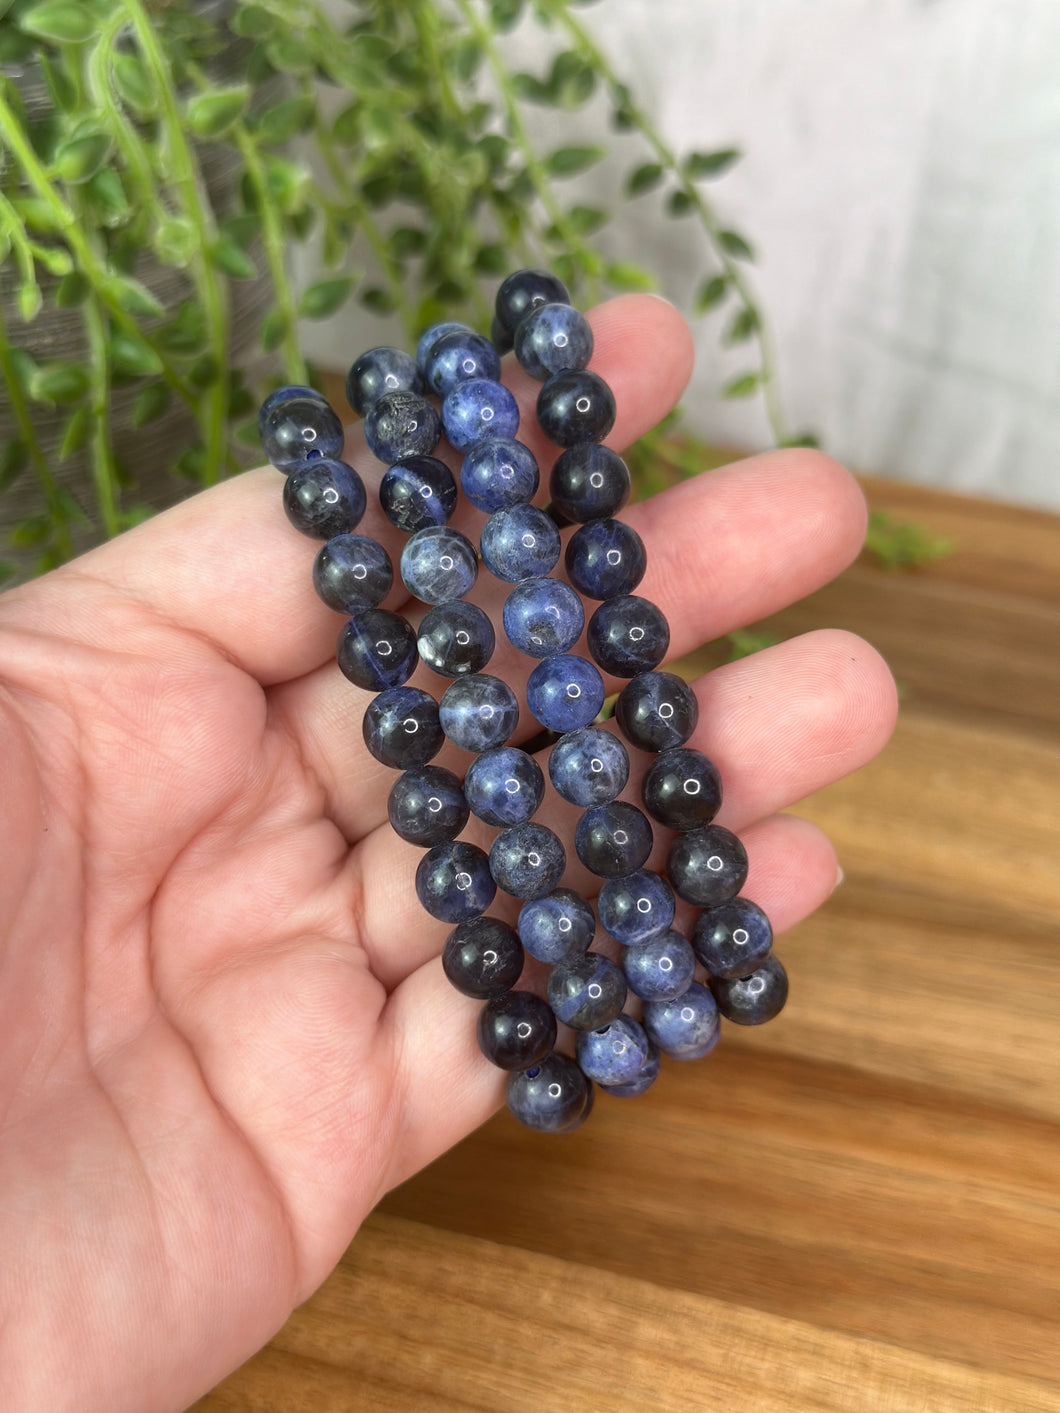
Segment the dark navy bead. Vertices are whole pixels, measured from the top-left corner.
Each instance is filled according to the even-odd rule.
[[[531,500],[539,485],[539,468],[534,455],[526,445],[509,435],[487,437],[470,448],[463,460],[460,473],[461,485],[468,498],[475,507],[489,514]]]
[[[545,826],[531,822],[506,828],[495,839],[490,850],[489,861],[494,880],[503,891],[522,899],[538,899],[553,891],[561,878],[566,865],[565,851],[559,838]]]
[[[562,281],[548,271],[536,269],[527,269],[515,272],[506,278],[498,289],[495,299],[495,312],[498,323],[510,336],[514,335],[519,324],[529,311],[539,305],[550,303],[570,303],[570,295]]]
[[[591,872],[602,877],[620,877],[634,872],[644,865],[652,849],[653,839],[650,823],[640,810],[626,802],[614,801],[607,804],[591,807],[581,815],[575,830],[575,849],[580,860]]]
[[[344,433],[341,421],[325,400],[317,394],[311,397],[290,398],[278,401],[263,419],[262,442],[264,453],[269,462],[279,470],[289,472],[311,457],[341,458],[344,442]]]
[[[549,1002],[557,1019],[577,1030],[593,1030],[607,1025],[621,1013],[627,994],[627,987],[622,972],[609,959],[598,953],[589,953],[557,965],[550,972],[547,985]]]
[[[583,728],[596,718],[603,705],[605,694],[603,681],[597,669],[585,659],[572,655],[557,655],[538,664],[529,675],[526,686],[527,705],[535,719],[550,730],[565,732]]]
[[[439,705],[441,727],[448,739],[463,750],[479,753],[505,743],[516,729],[519,717],[519,704],[512,689],[498,678],[485,674],[472,674],[455,680],[446,690]]]
[[[740,840],[728,830],[716,823],[677,835],[669,848],[666,867],[675,891],[686,901],[701,907],[713,907],[735,896],[745,884],[748,870],[747,854]]]
[[[656,1080],[660,1071],[661,1061],[661,1053],[649,1037],[649,1051],[647,1059],[634,1080],[626,1084],[607,1086],[605,1092],[610,1096],[625,1098],[637,1097],[647,1091]]]
[[[637,1077],[650,1056],[651,1043],[641,1024],[625,1013],[620,1015],[600,1029],[579,1031],[576,1038],[576,1055],[579,1066],[588,1077],[602,1086],[631,1084]]]
[[[557,1035],[556,1019],[543,999],[530,992],[511,990],[503,995],[487,1002],[480,1012],[477,1029],[479,1047],[488,1060],[505,1070],[522,1070],[545,1058],[551,1051]]]
[[[670,928],[674,920],[675,904],[673,892],[666,880],[654,872],[640,869],[631,874],[615,878],[608,878],[600,890],[597,907],[600,923],[610,935],[625,946],[638,946]]]
[[[338,665],[345,676],[359,687],[374,692],[402,685],[414,671],[418,661],[415,632],[405,619],[387,610],[370,609],[348,620],[340,632],[337,653]]]
[[[642,784],[642,797],[647,812],[666,827],[681,831],[698,828],[711,822],[722,803],[722,787],[719,771],[702,752],[686,747],[677,747],[664,752],[650,765]]]
[[[342,533],[331,538],[319,551],[314,562],[312,573],[314,587],[319,597],[331,608],[351,615],[368,608],[375,608],[388,593],[393,583],[393,569],[388,555],[381,545],[371,537]]]
[[[644,575],[647,561],[645,547],[637,532],[623,522],[612,519],[600,519],[581,526],[568,542],[565,555],[567,573],[574,587],[589,598],[603,600],[632,593]]]
[[[592,331],[586,317],[568,303],[552,303],[536,306],[527,313],[515,331],[514,344],[517,361],[535,379],[544,380],[556,373],[586,368],[594,349]]]
[[[518,404],[510,391],[497,381],[477,378],[460,383],[444,398],[441,417],[446,436],[455,450],[467,453],[478,441],[489,438],[514,438],[519,426]]]
[[[626,595],[602,602],[590,618],[587,630],[587,644],[594,659],[604,671],[618,677],[632,677],[654,668],[665,658],[670,642],[669,628],[663,613],[650,601],[634,595]]]
[[[553,508],[558,511],[567,523],[584,523],[615,515],[627,501],[631,490],[631,480],[628,468],[622,458],[609,448],[590,442],[583,442],[567,449],[556,459],[550,474],[549,491]]]
[[[516,931],[499,919],[483,916],[458,925],[447,937],[442,954],[443,972],[456,990],[475,999],[486,1000],[498,997],[512,988],[521,974],[524,963],[523,949]]]
[[[434,918],[454,924],[468,921],[482,914],[491,905],[496,893],[496,887],[489,869],[489,860],[484,851],[472,844],[457,840],[433,846],[422,858],[417,869],[415,883],[417,895],[424,909]]]
[[[698,703],[692,687],[676,674],[662,670],[637,675],[622,689],[616,702],[615,719],[626,738],[635,746],[647,751],[661,751],[681,745],[692,734],[698,722]]]
[[[541,510],[531,505],[521,503],[496,512],[489,517],[482,529],[480,547],[483,559],[489,569],[497,578],[514,583],[548,574],[558,561],[561,545],[559,532],[553,521]]]
[[[454,839],[466,825],[469,813],[460,780],[450,771],[441,766],[425,765],[406,770],[394,783],[389,793],[387,805],[389,822],[397,835],[405,841],[426,848]]]
[[[416,641],[421,661],[442,676],[455,677],[479,672],[490,661],[495,645],[495,634],[489,618],[480,607],[461,601],[453,601],[436,606],[429,610],[420,624]]]
[[[596,921],[591,905],[579,894],[568,888],[558,888],[546,896],[525,903],[519,914],[517,926],[520,938],[526,951],[538,960],[551,965],[569,960],[586,952],[595,937]]]
[[[303,385],[284,385],[269,394],[265,399],[258,412],[258,436],[264,438],[269,417],[275,409],[285,403],[308,400],[328,405],[324,394],[313,388]]]
[[[401,577],[406,587],[413,596],[428,604],[435,605],[462,598],[475,584],[478,572],[478,557],[472,543],[462,534],[450,526],[427,526],[414,533],[403,549],[400,562]]]
[[[422,373],[425,369],[428,355],[433,346],[443,335],[453,332],[462,331],[471,332],[470,327],[457,321],[439,321],[429,326],[419,337],[416,350],[416,361]]]
[[[693,981],[682,995],[671,1000],[645,1002],[642,1022],[649,1036],[663,1053],[680,1060],[700,1059],[713,1049],[719,1037],[720,1027],[718,1007],[709,989]]]
[[[391,523],[401,530],[411,533],[427,527],[445,525],[455,511],[458,495],[455,479],[447,466],[435,457],[418,456],[393,464],[382,477],[379,490],[381,508]]]
[[[513,349],[513,336],[501,323],[495,314],[491,320],[489,338],[501,357]]]
[[[554,747],[548,761],[549,776],[555,789],[566,801],[584,808],[609,802],[618,796],[626,785],[629,774],[629,757],[624,745],[613,733],[592,727],[566,733]]]
[[[458,384],[473,378],[499,380],[501,371],[500,358],[492,343],[481,335],[472,331],[457,330],[443,335],[434,342],[427,356],[424,371],[427,382],[432,391],[443,398]]]
[[[369,408],[364,419],[364,435],[369,448],[377,459],[388,464],[415,457],[430,456],[441,437],[441,424],[438,413],[420,394],[409,391],[383,393]]]
[[[290,472],[283,488],[283,504],[288,520],[300,532],[313,538],[326,540],[354,529],[363,516],[367,501],[364,485],[356,471],[345,463],[334,459],[322,458],[304,463]]]
[[[525,822],[535,814],[544,793],[544,776],[535,759],[516,747],[500,746],[483,752],[470,764],[465,777],[465,793],[469,807],[476,816],[492,826],[505,827]]]
[[[507,1106],[513,1117],[532,1130],[552,1134],[564,1134],[574,1131],[584,1122],[592,1110],[594,1089],[592,1083],[572,1060],[561,1054],[552,1053],[530,1068],[510,1073],[506,1088]]]
[[[438,753],[445,739],[439,720],[439,708],[433,697],[418,688],[399,686],[384,690],[367,705],[363,718],[362,730],[366,746],[372,755],[383,764],[395,769],[406,769],[425,764]]]
[[[411,392],[422,394],[425,390],[423,378],[415,359],[402,349],[386,346],[378,346],[365,352],[351,365],[346,380],[346,396],[353,410],[363,417],[383,394],[395,392]]]
[[[746,977],[761,967],[771,952],[773,937],[772,929],[766,914],[747,898],[736,897],[699,914],[690,939],[699,961],[712,976],[727,979]]]
[[[612,391],[598,375],[587,370],[554,373],[543,386],[537,398],[537,415],[540,428],[548,440],[559,446],[571,447],[578,443],[602,441],[613,428],[616,415],[616,404]]]
[[[641,946],[625,948],[620,959],[630,989],[645,1001],[670,1000],[682,994],[694,978],[696,959],[691,945],[683,936],[671,929],[651,939]]]
[[[584,624],[584,611],[579,597],[566,583],[550,578],[537,578],[524,581],[516,586],[507,597],[503,609],[503,627],[510,643],[519,650],[536,658],[546,658],[568,651],[580,637]]]
[[[734,979],[712,978],[710,985],[719,1009],[726,1018],[735,1023],[745,1025],[757,1025],[774,1018],[784,1006],[788,996],[788,978],[784,968],[776,956],[771,955],[761,967],[746,977]]]

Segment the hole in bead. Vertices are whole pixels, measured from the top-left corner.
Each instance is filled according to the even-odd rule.
[[[521,786],[519,781],[515,778],[508,778],[504,783],[505,793],[514,794],[519,793]]]
[[[604,1035],[608,1034],[611,1028],[609,1024],[605,1026],[600,1028],[595,1031],[596,1035]]]
[[[540,1073],[540,1067],[534,1066],[529,1069],[525,1072],[527,1078],[534,1079],[538,1077]]]
[[[418,428],[418,420],[410,420],[408,424],[408,430],[410,433],[415,432]]]

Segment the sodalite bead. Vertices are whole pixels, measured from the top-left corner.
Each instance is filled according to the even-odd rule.
[[[736,897],[699,914],[693,929],[691,941],[699,961],[714,978],[734,979],[748,976],[764,964],[771,951],[773,934],[767,915],[749,899]]]
[[[452,601],[431,608],[421,622],[416,641],[421,661],[442,676],[455,677],[479,672],[489,661],[495,646],[495,634],[490,620],[480,607],[461,601]]]
[[[597,669],[582,657],[566,654],[545,659],[530,673],[526,687],[527,706],[535,719],[548,729],[565,732],[583,728],[595,719],[603,705],[605,693],[603,681]]]
[[[393,584],[393,570],[388,554],[377,541],[366,536],[343,533],[331,538],[319,551],[314,562],[312,573],[314,588],[323,602],[333,609],[351,615],[364,609],[377,607]]]
[[[441,423],[437,412],[422,396],[409,390],[383,393],[370,406],[364,419],[364,435],[369,448],[378,460],[388,464],[418,456],[430,456],[441,437]]]
[[[557,458],[550,474],[550,495],[552,503],[569,523],[583,523],[614,515],[627,501],[632,486],[628,468],[620,456],[609,448],[590,442],[584,442],[570,447]]]
[[[391,465],[381,480],[379,492],[381,508],[389,521],[402,531],[412,533],[427,527],[445,525],[451,517],[457,504],[457,487],[451,471],[441,460],[427,456],[416,456]]]
[[[394,783],[389,793],[387,805],[389,821],[395,833],[405,841],[426,848],[454,839],[466,825],[469,813],[460,780],[444,767],[425,765],[406,770]]]
[[[713,1049],[718,1039],[720,1026],[718,1007],[710,990],[693,981],[681,995],[671,1000],[645,1002],[642,1022],[649,1036],[663,1053],[680,1060],[693,1060],[703,1057]]]
[[[518,936],[512,928],[499,919],[491,917],[480,917],[458,925],[447,937],[442,954],[443,972],[456,990],[475,999],[488,1000],[502,995],[513,987],[520,976],[524,963],[524,952]]]
[[[587,644],[594,659],[604,671],[618,677],[633,677],[653,668],[665,658],[669,645],[669,628],[663,613],[650,601],[634,595],[626,595],[602,602],[590,618],[587,630]]]
[[[470,752],[481,753],[506,742],[515,730],[519,719],[518,701],[512,689],[498,678],[485,674],[472,674],[455,680],[446,690],[439,705],[439,716],[442,729],[449,740],[462,749]]]
[[[515,332],[514,345],[517,361],[530,375],[544,381],[554,373],[585,368],[593,352],[593,331],[584,315],[567,303],[551,303],[534,307],[521,320]]]
[[[561,878],[566,865],[565,851],[559,838],[546,826],[529,822],[504,829],[495,839],[490,850],[489,863],[494,880],[502,890],[518,898],[531,900],[540,898],[553,891]]]
[[[424,371],[427,382],[433,392],[443,398],[459,383],[474,378],[499,380],[501,371],[499,355],[488,339],[472,331],[457,330],[448,332],[436,340],[427,354]]]
[[[675,890],[682,899],[701,907],[713,907],[735,896],[745,884],[748,870],[747,853],[738,837],[720,825],[713,824],[678,835],[673,841],[668,852],[667,871]]]
[[[259,409],[257,420],[259,437],[264,437],[269,417],[276,408],[285,403],[308,400],[317,402],[327,406],[327,400],[320,391],[304,385],[284,385],[274,391],[267,396]]]
[[[451,445],[458,451],[467,452],[478,442],[487,438],[514,438],[519,426],[519,410],[515,398],[501,383],[491,380],[476,378],[457,384],[444,399],[441,412],[442,426]]]
[[[438,753],[445,739],[439,719],[439,707],[431,695],[417,688],[400,686],[386,689],[368,703],[363,717],[362,730],[366,746],[372,755],[383,764],[395,769],[405,769],[425,764]]]
[[[622,972],[607,958],[597,953],[589,953],[555,966],[549,975],[547,986],[549,1002],[557,1019],[577,1030],[592,1030],[607,1025],[621,1013],[628,992]]]
[[[533,1066],[510,1074],[506,1086],[507,1106],[513,1117],[532,1130],[552,1134],[570,1133],[582,1124],[592,1110],[594,1087],[573,1060],[561,1054],[552,1053]]]
[[[638,996],[647,1001],[671,1000],[683,993],[694,978],[696,959],[690,943],[676,931],[670,929],[639,946],[625,948],[621,957],[621,964],[630,989]]]
[[[784,968],[776,956],[771,955],[761,967],[746,977],[733,979],[711,978],[711,988],[721,1013],[729,1020],[741,1025],[754,1025],[763,1023],[775,1017],[783,1007],[788,997],[788,978]]]
[[[652,1044],[643,1028],[636,1020],[626,1014],[620,1014],[607,1025],[597,1030],[578,1032],[576,1039],[576,1055],[579,1066],[586,1075],[601,1086],[624,1085],[634,1082],[649,1057]]]
[[[544,384],[537,398],[537,415],[540,428],[548,440],[559,446],[570,447],[580,442],[601,442],[613,428],[616,416],[616,404],[611,388],[596,374],[584,369],[554,373]]]
[[[525,950],[538,960],[551,965],[569,960],[586,952],[595,937],[596,921],[591,905],[576,891],[565,888],[558,888],[546,896],[525,903],[519,914],[517,929]]]
[[[507,434],[490,436],[471,446],[463,460],[460,473],[461,485],[468,498],[475,507],[488,513],[496,512],[531,499],[539,485],[539,468],[535,457],[526,445]]]
[[[458,840],[433,846],[422,858],[417,869],[415,883],[418,898],[427,912],[437,919],[454,924],[468,921],[482,914],[495,898],[496,890],[487,855],[475,845]]]
[[[629,775],[629,756],[622,742],[610,732],[597,728],[585,728],[567,733],[555,745],[550,755],[548,765],[550,778],[555,789],[566,801],[584,808],[609,802],[617,797],[625,786]]]
[[[603,600],[632,593],[644,575],[647,561],[644,543],[634,529],[623,522],[608,518],[593,521],[580,527],[568,542],[565,555],[567,572],[574,587],[589,598]]]
[[[637,1097],[645,1092],[657,1079],[661,1065],[661,1053],[649,1037],[649,1052],[644,1064],[634,1079],[626,1084],[607,1086],[604,1092],[613,1097],[626,1098]]]
[[[425,369],[428,354],[435,343],[445,334],[459,331],[472,332],[468,326],[459,321],[439,321],[429,326],[419,337],[416,350],[416,361],[421,371]]]
[[[637,946],[670,928],[674,918],[675,906],[674,894],[666,880],[656,873],[641,869],[629,875],[608,879],[601,889],[597,905],[600,922],[609,934],[625,946]]]
[[[466,772],[464,790],[469,807],[476,816],[492,826],[505,827],[525,822],[535,814],[544,793],[544,775],[532,756],[515,747],[500,746],[483,752],[471,764]]]
[[[659,755],[646,772],[642,785],[642,796],[646,810],[654,818],[668,828],[685,831],[709,824],[719,809],[722,799],[722,786],[718,770],[702,752],[685,747],[671,749]]]
[[[361,613],[347,622],[340,632],[337,653],[338,664],[344,675],[362,689],[375,692],[402,685],[414,671],[418,660],[415,634],[410,624],[398,615],[383,609],[372,609]]]
[[[642,812],[633,805],[620,801],[588,808],[579,819],[575,833],[575,849],[580,860],[591,872],[602,877],[621,877],[632,873],[641,868],[650,854],[653,841],[651,826]]]
[[[346,380],[346,396],[352,408],[361,416],[385,393],[410,391],[421,395],[425,390],[424,380],[415,359],[402,349],[386,346],[379,346],[368,350],[359,357],[349,369]]]
[[[344,433],[340,419],[320,395],[306,396],[278,400],[262,420],[261,432],[264,454],[270,463],[282,472],[289,472],[307,460],[319,457],[340,458],[343,449]]]
[[[525,991],[510,990],[503,995],[487,1002],[480,1012],[477,1029],[479,1047],[486,1058],[499,1067],[508,1070],[523,1069],[546,1057],[551,1051],[557,1035],[556,1020],[546,1003],[535,994]]]
[[[490,571],[498,578],[513,583],[548,575],[558,561],[561,545],[559,532],[554,522],[540,509],[528,504],[518,504],[492,513],[481,530],[480,547],[483,559]]]
[[[478,558],[473,545],[463,534],[448,526],[428,526],[412,535],[402,551],[400,569],[403,582],[413,596],[428,604],[435,605],[462,598],[475,584],[478,572]]]
[[[495,314],[491,321],[489,338],[501,357],[513,348],[513,337],[501,323]]]
[[[290,472],[283,488],[283,506],[288,519],[295,528],[309,537],[326,540],[354,529],[364,514],[367,500],[364,486],[358,473],[347,464],[335,459],[322,458],[304,463]]]
[[[622,732],[633,745],[648,751],[662,751],[681,745],[692,734],[698,722],[698,702],[690,685],[675,674],[663,671],[654,671],[636,676],[622,690],[616,702],[615,717]]]
[[[542,659],[568,651],[580,637],[584,624],[584,611],[578,595],[565,583],[551,578],[537,578],[524,581],[516,586],[506,598],[502,615],[504,629],[510,643],[519,650],[533,657]]]
[[[495,299],[495,312],[498,325],[511,337],[529,311],[538,306],[550,303],[570,303],[570,296],[566,286],[554,275],[547,271],[536,269],[528,269],[515,272],[507,277],[498,289]]]

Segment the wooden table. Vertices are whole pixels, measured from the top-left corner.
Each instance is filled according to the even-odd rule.
[[[892,575],[861,561],[836,583],[763,626],[782,637],[829,624],[862,632],[888,656],[904,694],[895,742],[874,765],[798,807],[833,837],[848,878],[826,907],[783,940],[793,997],[780,1020],[754,1032],[728,1027],[720,1048],[702,1066],[669,1065],[643,1102],[597,1104],[591,1123],[569,1139],[541,1140],[501,1115],[386,1200],[369,1219],[332,1277],[262,1353],[198,1405],[201,1412],[376,1410],[669,1410],[1020,1413],[1060,1409],[1060,735],[1060,518],[878,481],[866,481],[871,503],[957,540],[954,556],[909,574]]]

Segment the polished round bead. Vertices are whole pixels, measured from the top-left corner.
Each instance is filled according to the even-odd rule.
[[[386,464],[421,456],[430,456],[441,437],[441,424],[437,411],[420,395],[411,391],[385,392],[369,408],[363,423],[366,442],[373,455]]]
[[[712,978],[710,985],[721,1014],[731,1021],[743,1025],[755,1025],[767,1022],[778,1014],[787,1000],[789,987],[786,971],[775,955],[770,955],[761,967],[748,976],[734,979]]]
[[[562,1054],[552,1053],[533,1066],[510,1074],[506,1086],[507,1107],[514,1118],[532,1130],[552,1134],[564,1134],[576,1130],[592,1112],[594,1089],[592,1083],[582,1072],[575,1062]]]
[[[621,964],[631,992],[647,1001],[670,1000],[682,994],[694,978],[696,960],[692,946],[683,936],[671,929],[650,939],[641,946],[625,948],[621,956]]]
[[[458,321],[446,320],[431,324],[419,337],[416,350],[416,361],[422,373],[425,369],[428,355],[432,347],[443,335],[453,332],[473,332],[468,326]]]
[[[649,1058],[651,1043],[640,1022],[623,1013],[600,1029],[579,1031],[576,1038],[576,1055],[579,1066],[588,1077],[602,1086],[630,1084],[634,1081]]]
[[[556,373],[544,383],[537,400],[537,415],[540,428],[548,440],[559,446],[570,447],[583,442],[601,442],[613,428],[616,415],[616,403],[612,391],[599,375],[583,369]]]
[[[649,1036],[663,1053],[681,1061],[702,1058],[713,1049],[718,1040],[720,1027],[718,1007],[710,990],[693,980],[681,995],[671,1000],[645,1002],[642,1022]]]
[[[448,525],[427,527],[414,533],[403,548],[400,563],[401,577],[406,587],[413,596],[428,604],[435,605],[462,598],[475,584],[478,572],[478,558],[473,544],[462,534]]]
[[[583,442],[570,447],[557,458],[550,473],[549,491],[553,507],[570,523],[584,523],[615,515],[628,500],[631,488],[630,472],[623,459],[611,449],[592,442]]]
[[[568,585],[558,580],[545,577],[523,581],[512,590],[505,601],[502,617],[506,636],[514,647],[530,656],[541,659],[564,653],[576,643],[584,626],[584,612],[580,598]]]
[[[495,301],[495,312],[498,325],[512,338],[521,321],[535,307],[550,303],[570,303],[570,296],[567,288],[559,278],[547,271],[536,269],[526,269],[515,272],[507,277],[498,289]]]
[[[550,730],[565,732],[583,728],[595,719],[603,705],[605,694],[603,681],[597,669],[584,658],[565,654],[545,659],[530,673],[526,686],[527,705],[535,719]]]
[[[300,465],[289,473],[283,489],[283,506],[289,522],[302,533],[310,537],[324,540],[353,530],[363,517],[367,501],[364,485],[358,473],[346,463],[331,458],[320,458]]]
[[[575,847],[578,858],[591,872],[602,877],[619,877],[633,873],[644,865],[651,851],[653,839],[650,823],[640,810],[626,802],[614,801],[607,804],[591,807],[581,815],[575,830]]]
[[[444,399],[441,412],[442,426],[451,445],[456,451],[467,452],[479,441],[489,438],[514,438],[519,426],[519,410],[515,398],[506,387],[494,380],[475,378],[457,384]]]
[[[698,960],[713,977],[732,979],[748,976],[762,966],[771,952],[773,937],[771,925],[764,911],[747,898],[735,897],[700,913],[692,930],[691,941]]]
[[[368,703],[362,721],[363,737],[369,752],[384,765],[402,770],[426,764],[438,753],[445,739],[439,719],[439,706],[431,695],[417,688],[399,685],[381,692]]]
[[[567,733],[554,746],[548,761],[549,776],[555,789],[568,802],[584,808],[609,802],[617,797],[626,785],[629,774],[629,758],[625,747],[614,733],[601,729],[588,727]]]
[[[470,502],[477,508],[491,514],[530,500],[536,492],[539,484],[539,468],[535,457],[527,446],[510,435],[488,437],[471,446],[464,457],[460,472],[461,486]]]
[[[337,652],[338,664],[344,675],[362,689],[375,692],[402,685],[414,671],[418,661],[415,632],[405,619],[387,610],[370,609],[350,619],[340,631]]]
[[[487,1002],[480,1011],[477,1028],[479,1048],[489,1061],[505,1070],[522,1070],[545,1058],[551,1051],[557,1035],[556,1020],[545,1001],[529,991],[510,990],[503,995]]]
[[[735,896],[743,886],[747,878],[748,862],[746,851],[738,837],[721,825],[711,824],[678,835],[670,846],[667,859],[667,872],[677,894],[686,901],[701,907],[713,907]]]
[[[698,702],[691,686],[675,674],[663,671],[654,671],[637,675],[621,690],[616,703],[615,718],[624,735],[634,746],[647,751],[663,751],[683,744],[693,732],[698,722]]]
[[[652,817],[668,828],[683,831],[697,828],[710,823],[721,805],[722,791],[720,775],[716,767],[702,752],[686,747],[678,747],[663,752],[649,766],[642,783],[642,796],[645,808]]]
[[[619,677],[632,677],[654,668],[664,659],[669,648],[669,628],[663,613],[648,600],[634,595],[626,595],[602,602],[591,616],[587,629],[587,644],[594,659],[604,671]]]
[[[627,994],[627,987],[621,970],[607,958],[598,953],[591,952],[556,965],[550,973],[547,985],[549,1002],[557,1019],[577,1030],[592,1030],[607,1025],[621,1013]]]
[[[517,926],[519,935],[526,952],[538,960],[551,965],[569,960],[586,952],[595,937],[596,921],[591,905],[576,891],[565,888],[558,888],[546,896],[525,903],[519,914]]]
[[[384,393],[411,392],[421,395],[425,390],[425,384],[416,360],[406,352],[395,347],[377,346],[363,353],[350,367],[346,380],[346,396],[353,410],[363,417]]]
[[[470,674],[455,681],[445,690],[439,705],[439,719],[446,737],[463,750],[480,753],[505,743],[515,730],[519,719],[519,705],[513,690],[498,678],[485,674]]]
[[[520,322],[514,334],[514,347],[517,360],[526,372],[536,379],[545,380],[555,373],[586,368],[593,351],[593,334],[587,318],[568,303],[552,303],[534,306]]]
[[[454,924],[468,921],[482,914],[491,904],[496,894],[496,886],[490,871],[488,856],[477,846],[457,840],[433,846],[422,858],[417,868],[415,882],[417,895],[423,907],[434,918]]]
[[[501,371],[500,358],[492,343],[481,335],[472,331],[457,330],[442,335],[432,346],[426,358],[425,371],[426,381],[433,392],[443,398],[458,384],[473,378],[499,380]]]
[[[501,996],[515,985],[523,969],[524,953],[518,936],[512,928],[498,918],[482,916],[458,925],[449,935],[443,947],[442,964],[445,975],[456,990],[475,999],[486,1000]]]
[[[514,583],[549,574],[559,559],[561,544],[558,528],[544,512],[532,505],[518,504],[498,511],[490,515],[481,532],[480,547],[483,559],[489,569],[497,578]]]
[[[307,460],[321,457],[335,459],[341,456],[344,444],[344,432],[340,419],[318,393],[310,397],[306,396],[278,400],[262,420],[262,446],[267,460],[280,471],[289,472]]]
[[[259,408],[257,420],[259,436],[264,438],[269,418],[275,409],[283,404],[305,400],[314,401],[327,406],[328,404],[324,394],[313,388],[303,385],[284,385],[269,394]]]
[[[631,874],[607,879],[600,891],[597,907],[600,923],[610,935],[625,946],[639,946],[672,926],[675,909],[674,894],[666,880],[654,872],[640,869]]]
[[[603,1091],[612,1097],[627,1098],[637,1097],[647,1091],[658,1077],[661,1066],[661,1053],[649,1037],[649,1052],[644,1064],[634,1079],[627,1084],[609,1085]]]
[[[416,456],[390,466],[381,480],[379,494],[381,507],[390,522],[403,532],[412,533],[428,527],[445,525],[454,513],[458,497],[456,483],[450,469],[436,457]]]
[[[498,353],[501,357],[513,349],[513,336],[501,323],[495,314],[491,320],[489,337]]]
[[[645,548],[639,534],[624,522],[612,519],[599,519],[580,526],[568,542],[565,555],[567,573],[574,587],[589,598],[600,600],[631,594],[644,575],[647,561]]]
[[[518,898],[530,900],[544,897],[555,889],[565,869],[566,857],[562,843],[552,831],[543,825],[527,822],[504,829],[494,840],[490,850],[489,861],[494,880],[503,891]]]
[[[312,571],[313,584],[318,596],[332,609],[352,615],[365,609],[377,607],[393,584],[393,569],[388,555],[381,545],[370,537],[341,532],[327,541],[317,554]]]
[[[406,770],[393,784],[388,796],[387,808],[389,821],[395,833],[406,842],[426,848],[454,839],[466,825],[469,813],[461,781],[445,767],[426,765]]]
[[[522,823],[532,818],[539,806],[544,792],[544,776],[535,758],[515,747],[499,746],[478,755],[466,772],[464,789],[468,805],[472,812],[486,823],[499,828]]]
[[[495,645],[495,634],[489,618],[480,607],[461,601],[453,601],[431,608],[420,623],[416,642],[421,660],[441,676],[455,677],[479,672],[490,661]]]

